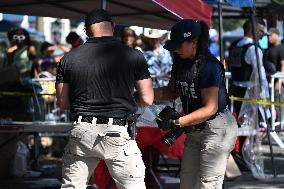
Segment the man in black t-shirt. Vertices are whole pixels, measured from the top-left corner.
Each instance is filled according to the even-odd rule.
[[[126,47],[113,37],[113,30],[114,26],[110,16],[105,10],[97,9],[87,14],[85,20],[86,32],[89,38],[86,43],[74,49],[63,57],[59,64],[56,85],[56,90],[58,105],[62,108],[69,109],[76,119],[76,125],[71,131],[69,142],[66,147],[63,159],[63,183],[62,188],[74,188],[79,189],[86,188],[86,183],[100,159],[104,160],[111,175],[114,179],[118,188],[124,188],[128,189],[137,188],[145,188],[144,178],[145,172],[145,167],[142,160],[140,151],[135,141],[131,139],[127,131],[130,123],[129,116],[137,111],[137,103],[141,105],[151,105],[153,101],[153,92],[152,83],[145,59],[143,55],[140,51]],[[135,87],[136,89],[137,99],[133,97]]]
[[[283,72],[284,72],[284,45],[280,43],[279,38],[279,33],[278,29],[274,28],[270,28],[268,32],[268,36],[269,42],[271,45],[268,50],[267,52],[266,63],[272,63],[276,69],[276,71]]]
[[[268,38],[269,42],[271,45],[267,51],[266,54],[265,63],[266,67],[270,66],[274,68],[276,73],[277,72],[284,72],[284,45],[280,43],[279,38],[279,33],[278,29],[274,28],[270,28],[268,31]],[[277,79],[274,85],[275,91],[275,99],[278,101],[283,102],[284,98],[284,96],[280,94],[282,90],[283,91],[282,83],[283,85],[283,79],[279,79],[278,81]],[[284,119],[284,111],[283,107],[276,107],[277,116],[277,120],[279,121]]]

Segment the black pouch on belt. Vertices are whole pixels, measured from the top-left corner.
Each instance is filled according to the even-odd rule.
[[[136,118],[135,114],[131,114],[127,116],[128,127],[127,130],[131,139],[134,140],[135,140],[137,134],[136,123]]]

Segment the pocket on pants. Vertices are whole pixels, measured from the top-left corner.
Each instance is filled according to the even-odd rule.
[[[122,147],[126,145],[126,143],[130,140],[122,136],[118,137],[115,137],[105,136],[106,143],[108,147],[113,147],[117,148],[118,147]]]
[[[92,137],[93,133],[91,131],[80,128],[75,128],[71,130],[70,136],[71,140],[75,140],[74,142],[76,143],[75,141],[78,141],[76,142],[82,144],[81,145],[89,150],[92,150],[93,146],[93,135]]]
[[[124,169],[124,173],[127,177],[134,178],[144,178],[145,174],[145,166],[143,162],[141,153],[135,141],[130,141],[131,144],[127,147],[124,149],[125,163]]]

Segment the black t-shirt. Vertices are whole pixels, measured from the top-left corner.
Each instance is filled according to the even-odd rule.
[[[201,89],[204,88],[208,88],[214,86],[220,87],[218,86],[221,84],[222,76],[222,70],[220,66],[217,62],[209,62],[211,63],[207,63],[206,66],[203,66],[201,72],[200,70],[199,79],[199,85]],[[189,77],[189,72],[194,63],[193,61],[187,60],[183,60],[185,61],[181,61],[173,65],[172,72],[172,76],[177,79],[178,78],[179,78],[188,82],[191,82],[189,81],[190,75]]]
[[[137,105],[133,97],[135,81],[150,78],[150,76],[145,58],[139,50],[129,48],[122,44],[113,37],[102,37],[98,38],[91,38],[84,44],[77,48],[73,49],[61,59],[58,68],[56,83],[67,83],[69,84],[71,112],[76,117],[80,115],[91,116],[104,117],[123,118],[129,114],[134,113],[137,109]]]
[[[183,107],[186,114],[195,111],[201,103],[200,89],[215,86],[219,88],[224,88],[222,80],[223,80],[222,70],[221,66],[217,61],[207,62],[201,65],[199,73],[196,77],[198,77],[198,86],[194,85],[197,84],[193,80],[193,72],[191,72],[192,67],[194,64],[194,62],[189,60],[184,60],[176,59],[174,62],[172,70],[172,77],[174,77],[176,81],[177,90],[179,91]],[[224,101],[225,105],[221,105],[226,107],[226,98],[226,94],[220,94],[224,92],[219,89],[219,101]],[[221,111],[224,107],[218,107]],[[201,63],[196,63],[199,64]]]
[[[273,63],[276,68],[277,71],[281,71],[281,67],[280,63],[283,59],[284,61],[284,45],[282,44],[281,44],[277,46],[272,46],[268,49],[267,54],[267,59],[265,59],[269,62]]]

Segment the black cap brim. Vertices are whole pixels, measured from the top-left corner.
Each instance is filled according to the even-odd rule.
[[[179,42],[171,40],[167,40],[169,41],[166,41],[165,45],[163,46],[166,50],[171,51],[173,51],[180,47],[181,44]]]

